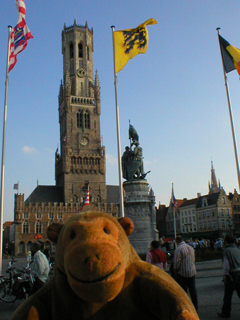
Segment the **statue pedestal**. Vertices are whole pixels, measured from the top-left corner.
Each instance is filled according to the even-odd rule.
[[[133,221],[134,225],[134,230],[132,234],[129,238],[131,244],[134,248],[138,254],[146,254],[150,249],[150,244],[152,240],[158,239],[156,227],[155,206],[155,197],[153,191],[149,191],[148,188],[149,186],[147,180],[134,180],[130,181],[126,181],[122,184],[125,192],[124,197],[124,206],[125,216],[129,218]]]

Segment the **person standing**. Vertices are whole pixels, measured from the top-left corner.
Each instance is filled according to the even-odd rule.
[[[227,235],[224,240],[225,244],[225,248],[223,252],[223,271],[224,293],[223,304],[221,313],[218,313],[218,316],[222,318],[230,318],[231,310],[231,306],[232,296],[235,289],[240,299],[240,251],[235,245],[235,239],[232,235]]]
[[[32,253],[30,249],[27,253],[27,262],[31,262],[32,258]]]
[[[32,271],[31,273],[34,279],[33,287],[32,290],[31,294],[32,294],[38,291],[44,285],[47,280],[48,276],[50,270],[49,263],[46,256],[41,251],[41,244],[38,242],[34,242],[32,246],[32,251],[34,256],[33,259],[33,264]]]
[[[156,266],[162,270],[165,271],[167,267],[167,259],[165,253],[160,250],[159,247],[159,242],[155,240],[153,240],[150,245],[150,250],[147,254],[146,258],[146,262],[150,263]]]
[[[197,292],[195,284],[195,277],[196,273],[195,262],[195,252],[193,248],[184,242],[181,236],[177,236],[176,241],[177,247],[174,254],[174,262],[173,260],[174,267],[175,279],[182,288],[187,292],[188,288],[190,293],[191,299],[197,312],[198,310],[198,301]]]

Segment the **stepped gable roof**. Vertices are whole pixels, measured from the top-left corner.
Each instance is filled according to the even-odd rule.
[[[107,185],[107,203],[110,204],[112,203],[115,204],[119,203],[119,186],[115,185]]]
[[[181,206],[181,208],[186,207],[193,205],[194,205],[198,206],[197,205],[199,198],[194,198],[192,199],[191,199],[187,200],[189,199],[184,200],[184,201]]]
[[[57,202],[57,203],[64,202],[63,192],[62,191],[62,187],[60,186],[50,186],[38,185],[29,196],[25,201],[26,206],[27,205],[31,202],[33,204],[35,204],[37,201],[40,205],[43,201],[47,205],[49,201],[50,202],[52,203]]]
[[[220,193],[221,192],[215,192],[217,193],[213,193],[201,196],[200,198],[199,196],[199,202],[198,200],[197,208],[199,208],[203,207],[203,199],[206,199],[207,201],[208,206],[211,206],[216,204],[218,200]]]

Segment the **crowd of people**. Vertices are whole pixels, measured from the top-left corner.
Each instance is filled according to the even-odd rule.
[[[199,240],[194,240],[184,241],[181,236],[177,236],[175,240],[172,242],[175,249],[172,263],[170,267],[170,271],[171,275],[186,292],[189,292],[191,299],[196,311],[198,311],[198,299],[195,281],[196,272],[195,261],[195,250],[200,249],[208,248],[212,250],[223,250],[223,273],[224,293],[222,311],[216,314],[221,318],[230,318],[231,314],[231,304],[233,292],[236,291],[240,299],[240,258],[239,241],[231,235],[227,235],[224,240],[220,238],[215,241],[201,239]],[[147,254],[146,258],[146,262],[150,263],[164,271],[166,271],[167,265],[167,258],[164,252],[159,249],[159,245],[165,244],[162,238],[160,241],[151,241],[150,250]]]
[[[193,239],[185,240],[185,243],[191,246],[196,250],[201,249],[207,249],[205,248],[212,250],[222,250],[223,248],[223,242],[224,242],[223,238],[219,238],[214,240],[212,239],[205,239],[201,238],[199,239]],[[169,241],[164,242],[164,237],[160,239],[159,243],[161,246],[165,246],[167,251],[173,251],[174,249],[175,244],[175,240]],[[240,247],[240,238],[236,243],[237,246]]]

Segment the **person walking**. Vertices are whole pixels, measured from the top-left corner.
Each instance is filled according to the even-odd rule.
[[[174,258],[173,263],[174,267],[175,279],[182,288],[187,292],[188,288],[190,293],[191,299],[197,312],[198,310],[198,301],[197,292],[195,284],[195,277],[196,273],[195,262],[195,252],[193,248],[184,242],[181,236],[177,236],[176,241],[177,247],[174,254]]]
[[[153,240],[150,245],[150,250],[147,254],[146,258],[146,262],[150,263],[156,266],[162,270],[165,271],[167,267],[167,259],[165,253],[160,250],[159,247],[159,242],[155,240]]]
[[[225,244],[225,248],[223,252],[223,271],[224,293],[223,304],[222,308],[222,312],[217,314],[221,318],[230,318],[231,312],[231,306],[232,296],[235,289],[240,299],[240,251],[235,245],[235,240],[234,236],[227,235],[224,240]]]
[[[46,256],[41,251],[41,244],[38,242],[34,242],[32,246],[32,251],[34,256],[33,259],[33,264],[32,271],[31,273],[34,279],[33,287],[32,290],[31,294],[32,294],[38,291],[44,285],[47,280],[48,276],[50,270],[49,263]]]

